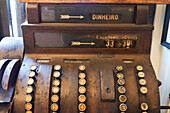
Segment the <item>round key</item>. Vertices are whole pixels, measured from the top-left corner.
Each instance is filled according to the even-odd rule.
[[[116,68],[117,71],[122,71],[123,69],[124,68],[120,65],[116,66]]]
[[[147,88],[146,87],[142,87],[141,86],[140,91],[142,94],[146,94],[147,92]]]
[[[56,70],[61,70],[61,65],[55,65],[54,68]]]
[[[144,113],[148,113],[146,112],[141,112]]]
[[[117,78],[122,79],[124,78],[124,75],[121,73],[117,73]]]
[[[37,67],[36,65],[32,65],[30,68],[31,71],[34,71],[38,68]]]
[[[141,105],[141,109],[145,111],[148,110],[148,106],[147,103],[142,103]]]
[[[80,65],[79,68],[80,71],[84,71],[86,68],[86,66],[84,65]]]
[[[34,79],[30,78],[27,80],[27,84],[29,85],[33,85],[34,83]]]
[[[79,84],[81,85],[85,85],[86,84],[86,80],[84,79],[79,79]]]
[[[37,74],[33,71],[29,72],[29,77],[33,77]]]
[[[58,102],[59,98],[59,96],[57,95],[53,95],[51,98],[52,102]]]
[[[86,88],[84,86],[80,86],[79,89],[79,93],[85,93],[86,92]]]
[[[59,107],[58,104],[54,103],[51,105],[51,110],[53,111],[57,111]]]
[[[126,102],[127,98],[125,95],[120,95],[119,97],[119,101],[122,102]]]
[[[125,84],[125,80],[123,79],[118,79],[118,81],[117,81],[119,85],[124,85]]]
[[[61,73],[59,71],[55,71],[53,74],[53,76],[57,78],[60,77]]]
[[[140,79],[139,82],[140,85],[146,85],[146,80],[144,79]]]
[[[25,100],[27,102],[31,102],[32,100],[32,96],[30,95],[26,95]]]
[[[52,88],[52,92],[54,93],[58,93],[60,89],[58,89],[60,88],[55,86],[53,87]]]
[[[80,95],[79,98],[79,102],[85,102],[86,100],[86,96],[84,95]]]
[[[145,77],[145,73],[143,72],[138,72],[138,77],[142,78]]]
[[[58,86],[60,85],[60,80],[57,79],[53,81],[53,85]]]
[[[121,103],[119,107],[120,111],[124,111],[123,112],[127,110],[127,105],[122,103],[122,105]]]
[[[26,111],[27,110],[31,110],[32,108],[32,104],[30,103],[26,103],[25,106]]]
[[[135,68],[139,71],[142,71],[143,69],[143,67],[139,65]]]
[[[32,113],[32,111],[26,111],[26,113]]]
[[[80,103],[78,107],[79,109],[79,111],[85,111],[86,109],[86,105],[84,103]]]
[[[84,73],[80,73],[79,76],[79,78],[84,79],[86,76],[86,74]]]
[[[126,91],[125,87],[121,86],[118,88],[119,93],[123,94],[123,93],[127,92]]]
[[[26,89],[26,93],[32,93],[33,91],[33,87],[32,86],[28,86]]]

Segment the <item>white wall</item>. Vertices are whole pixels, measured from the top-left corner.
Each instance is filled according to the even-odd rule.
[[[161,105],[168,105],[169,96],[170,88],[170,49],[167,49],[167,48],[160,45],[162,34],[162,30],[164,22],[165,8],[167,7],[164,5],[157,5],[155,17],[154,26],[155,28],[153,32],[152,44],[151,51],[151,60],[153,65],[158,79],[162,82],[162,86],[160,87],[160,91]],[[162,113],[165,113],[166,111],[167,110],[162,110]]]

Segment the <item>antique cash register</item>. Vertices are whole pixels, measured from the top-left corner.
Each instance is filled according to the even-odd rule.
[[[27,8],[28,16],[28,23],[24,23],[22,26],[23,33],[25,54],[17,78],[11,104],[10,109],[10,113],[160,113],[160,100],[158,87],[159,83],[155,75],[150,59],[150,51],[152,32],[154,28],[152,24],[154,16],[154,5],[140,5],[101,4],[28,4]],[[9,89],[5,86],[1,88]]]

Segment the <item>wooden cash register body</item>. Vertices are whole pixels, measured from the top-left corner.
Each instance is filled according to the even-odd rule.
[[[51,113],[50,109],[51,101],[50,103],[51,95],[51,85],[50,87],[52,73],[54,65],[58,64],[62,66],[62,75],[60,93],[60,113],[78,113],[78,67],[82,64],[86,66],[86,75],[87,73],[86,82],[87,80],[86,87],[87,88],[86,95],[87,98],[86,103],[87,108],[86,113],[120,113],[119,106],[120,104],[119,99],[118,86],[116,78],[116,74],[114,72],[116,65],[122,65],[126,83],[125,85],[126,89],[127,102],[126,103],[128,107],[126,113],[142,113],[140,105],[142,102],[146,102],[149,106],[148,113],[160,113],[160,104],[159,95],[158,84],[152,65],[150,61],[150,49],[153,26],[152,24],[148,24],[147,21],[141,24],[137,24],[135,20],[135,23],[114,24],[100,23],[95,24],[87,23],[43,23],[39,22],[39,24],[25,24],[22,26],[24,39],[25,55],[19,74],[15,90],[14,102],[12,112],[15,113],[25,113],[25,100],[28,75],[30,71],[30,65],[38,65],[38,74],[36,84],[37,82],[34,101],[34,113]],[[40,48],[35,46],[35,37],[34,32],[45,33],[85,33],[90,34],[97,33],[114,34],[118,33],[123,34],[131,34],[135,33],[139,34],[140,40],[139,46],[135,48],[67,48],[48,48],[42,47]],[[148,92],[146,95],[142,95],[139,90],[140,86],[138,85],[136,66],[141,65],[144,69],[145,77],[147,84]],[[46,63],[37,63],[36,61],[41,59],[41,60],[45,59],[50,61]],[[107,88],[111,89],[110,93],[105,92]],[[29,2],[29,0],[25,1],[19,0],[22,2]],[[130,63],[126,63],[123,61],[131,61]],[[100,84],[104,81],[104,85]],[[112,0],[107,2],[113,2]],[[95,2],[100,2],[98,1],[92,1]],[[140,3],[138,2],[132,2],[135,3]]]

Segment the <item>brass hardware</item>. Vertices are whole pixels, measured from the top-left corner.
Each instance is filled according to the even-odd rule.
[[[145,111],[148,110],[148,106],[147,103],[142,103],[141,105],[141,109]]]
[[[80,95],[78,99],[79,99],[79,102],[85,102],[86,100],[86,96],[84,95]]]
[[[143,72],[138,72],[138,77],[142,78],[145,77],[145,73]]]
[[[55,65],[54,68],[54,70],[58,70],[57,71],[61,69],[61,66],[59,65]]]
[[[84,103],[80,103],[78,107],[80,111],[85,111],[86,109],[86,105]]]
[[[125,84],[125,80],[123,79],[118,79],[118,81],[117,81],[119,85],[124,85]]]
[[[143,69],[143,67],[139,65],[135,68],[139,71],[142,71]]]
[[[120,65],[116,66],[116,68],[117,71],[122,71],[123,69],[124,68]]]
[[[86,68],[86,66],[84,65],[80,65],[79,68],[80,71],[84,71]]]
[[[33,77],[37,74],[33,71],[29,72],[29,77]]]
[[[33,78],[29,78],[27,81],[28,86],[29,85],[33,85],[34,83],[34,79]]]
[[[26,95],[25,100],[27,102],[31,102],[32,100],[32,96],[30,95]]]
[[[140,79],[139,82],[140,85],[146,85],[146,80],[144,79]]]
[[[146,94],[148,91],[146,87],[142,87],[141,86],[140,91],[142,94]]]
[[[28,86],[26,89],[26,93],[32,93],[33,91],[33,87],[32,86]]]
[[[57,111],[59,107],[58,104],[54,103],[51,105],[51,110],[53,111]]]
[[[52,88],[52,92],[54,93],[58,93],[60,90],[60,88],[55,86],[53,87]]]
[[[86,92],[86,88],[84,86],[80,86],[79,89],[79,93],[85,93]]]
[[[123,94],[124,93],[126,92],[126,88],[124,86],[120,86],[118,89],[119,93]]]
[[[125,95],[120,95],[119,97],[119,101],[122,102],[126,102],[127,98]]]
[[[57,79],[53,81],[53,85],[58,86],[60,85],[60,80]]]
[[[86,80],[84,79],[79,79],[79,84],[81,85],[85,85],[86,84]]]
[[[53,95],[51,98],[52,102],[58,102],[59,98],[59,96],[57,95]]]
[[[32,65],[30,68],[31,71],[34,71],[38,68],[37,67],[36,65]]]
[[[31,110],[32,108],[32,104],[30,103],[26,103],[25,106],[26,111],[27,110]]]
[[[61,73],[59,71],[55,71],[53,74],[53,76],[57,78],[60,77]]]
[[[124,78],[124,75],[121,73],[117,73],[117,78],[122,79]]]
[[[86,74],[84,73],[80,73],[79,76],[79,78],[84,79],[86,76]]]
[[[127,105],[122,103],[122,105],[121,103],[119,107],[120,111],[124,111],[123,112],[127,110]]]

